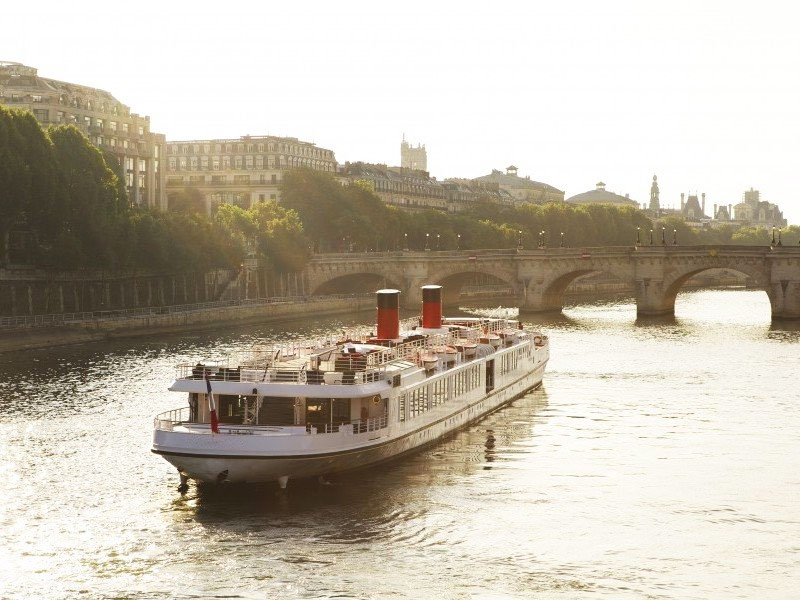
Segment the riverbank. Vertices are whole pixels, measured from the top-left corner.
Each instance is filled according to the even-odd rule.
[[[36,326],[11,327],[0,330],[0,353],[120,338],[144,336],[163,333],[210,329],[228,324],[239,325],[250,323],[263,323],[313,315],[317,316],[347,313],[374,309],[374,298],[370,296],[346,297],[326,297],[245,303],[219,306],[202,306],[164,313],[121,314],[75,321],[63,321]]]

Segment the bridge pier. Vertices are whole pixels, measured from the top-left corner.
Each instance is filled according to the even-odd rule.
[[[771,288],[769,293],[771,302],[773,319],[800,319],[800,280],[794,280],[784,279],[771,283]]]
[[[675,295],[669,293],[664,288],[664,282],[660,280],[656,280],[649,278],[642,278],[635,281],[635,294],[638,316],[655,316],[674,315],[674,311]]]

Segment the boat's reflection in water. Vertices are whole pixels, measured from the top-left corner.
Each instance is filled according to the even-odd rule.
[[[421,512],[428,511],[426,495],[430,489],[448,485],[459,486],[464,478],[485,470],[497,469],[502,463],[515,461],[514,445],[521,442],[530,442],[535,435],[537,416],[547,405],[547,395],[542,387],[516,400],[479,421],[417,452],[377,465],[322,479],[291,480],[287,490],[279,490],[276,484],[195,484],[183,500],[176,501],[175,507],[184,518],[188,512],[199,523],[208,528],[233,531],[260,530],[266,527],[283,527],[288,519],[302,516],[304,530],[308,533],[321,526],[316,535],[334,535],[343,539],[394,536],[394,526],[404,519],[404,511],[396,511],[393,507],[417,506]]]

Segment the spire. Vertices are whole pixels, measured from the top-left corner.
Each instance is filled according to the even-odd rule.
[[[660,209],[659,190],[657,181],[657,177],[654,173],[650,193],[650,200],[649,209],[655,213],[658,213]]]

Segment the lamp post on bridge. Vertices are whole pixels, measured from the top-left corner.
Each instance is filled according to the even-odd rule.
[[[662,246],[664,246],[666,245],[665,238],[665,228],[663,225],[661,228],[662,237],[661,235]]]
[[[564,240],[565,232],[561,231],[563,232],[560,232],[560,246],[561,248],[565,247],[565,242]]]
[[[636,229],[636,246],[640,245],[640,226],[637,226]]]
[[[778,228],[778,238],[777,245],[778,247],[782,247],[782,228]]]
[[[440,235],[441,234],[437,233],[436,238],[437,239],[436,244],[436,250],[439,251],[440,249]]]
[[[429,244],[429,233],[426,233],[425,236],[425,246],[424,250],[427,251],[431,250],[430,249]]]
[[[772,230],[772,237],[771,244],[773,247],[776,243],[775,234],[775,228],[773,225]]]
[[[408,234],[406,233],[404,233],[404,250],[407,251],[409,250],[408,241]]]
[[[675,227],[673,230],[673,245],[677,245],[677,230]]]
[[[545,243],[544,239],[545,231],[543,230],[542,229],[539,233],[538,247],[540,248],[544,248],[545,247]]]
[[[457,250],[460,250],[460,245],[461,233],[457,234]]]
[[[518,230],[517,247],[518,250],[521,250],[523,248],[522,243],[522,230]]]
[[[652,227],[649,231],[650,235],[649,241],[649,245],[652,246],[653,244],[653,231]]]

